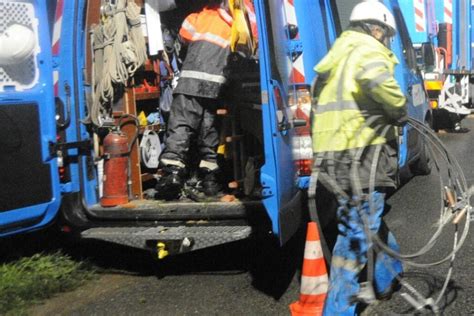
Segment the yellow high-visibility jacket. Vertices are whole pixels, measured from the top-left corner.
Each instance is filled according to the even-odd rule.
[[[313,111],[312,123],[313,151],[317,153],[336,151],[341,151],[385,143],[395,138],[395,128],[390,128],[389,132],[382,135],[383,127],[406,115],[405,97],[394,77],[394,68],[398,61],[396,57],[391,51],[370,35],[355,31],[349,30],[342,33],[326,56],[314,68],[316,72],[325,76],[326,81],[319,95],[318,102]]]

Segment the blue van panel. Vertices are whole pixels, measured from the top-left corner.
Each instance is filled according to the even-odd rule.
[[[425,22],[424,31],[417,31],[415,23],[415,6],[413,0],[400,0],[399,3],[401,8],[403,8],[402,12],[406,23],[409,30],[413,30],[410,33],[413,43],[422,43],[428,41],[428,35],[427,24]],[[426,15],[426,8],[425,13]]]
[[[30,1],[34,6],[34,14],[38,24],[38,46],[42,48],[36,53],[37,81],[31,86],[25,87],[21,90],[11,87],[0,93],[0,113],[9,117],[10,124],[22,131],[15,135],[0,141],[8,146],[18,137],[20,142],[18,147],[13,148],[7,157],[0,158],[1,162],[0,182],[2,183],[0,190],[0,201],[5,202],[0,207],[0,236],[4,236],[35,229],[50,223],[57,213],[61,197],[60,192],[57,160],[50,151],[50,145],[56,142],[55,106],[53,99],[53,90],[51,70],[52,66],[50,50],[51,45],[45,0]],[[32,155],[28,157],[23,157],[16,160],[17,164],[11,160],[16,155],[24,156],[25,152]],[[20,197],[10,198],[2,197],[1,194],[18,194]],[[14,168],[15,172],[9,169]]]
[[[303,50],[305,77],[306,84],[310,84],[316,74],[313,69],[316,64],[323,58],[331,46],[334,39],[334,28],[330,26],[334,23],[328,17],[329,10],[325,10],[324,6],[315,1],[295,1],[294,3],[297,17],[298,17],[298,24],[300,39],[302,43]]]
[[[287,209],[288,205],[293,205],[292,201],[297,191],[296,175],[291,152],[290,136],[292,131],[279,131],[277,112],[285,116],[286,99],[288,86],[289,72],[287,44],[285,28],[285,19],[282,8],[284,3],[280,0],[275,3],[270,3],[259,0],[254,3],[258,20],[261,82],[262,98],[262,118],[263,122],[265,162],[261,169],[261,183],[263,187],[263,202],[272,224],[273,233],[284,241],[287,237],[281,236],[280,217],[280,210],[292,211],[291,207]],[[280,93],[281,100],[277,100],[276,93]],[[290,235],[292,229],[284,229]],[[267,21],[272,24],[267,26]]]
[[[295,9],[298,22],[299,36],[298,42],[301,42],[301,51],[304,56],[303,60],[304,64],[305,78],[305,85],[310,86],[316,74],[314,70],[315,65],[325,56],[338,36],[337,32],[335,19],[332,8],[331,0],[321,0],[319,1],[303,0],[294,2]]]
[[[412,101],[412,95],[415,85],[424,85],[420,72],[416,70],[416,62],[412,61],[414,64],[411,70],[409,63],[406,58],[404,53],[405,49],[402,39],[402,35],[407,37],[405,38],[408,49],[413,49],[410,35],[405,22],[405,16],[397,0],[387,0],[383,2],[393,13],[397,21],[397,12],[400,14],[399,29],[392,43],[391,48],[399,60],[400,64],[395,67],[395,77],[401,88],[407,98],[407,108],[409,116],[423,122],[426,120],[429,107],[426,97],[423,104],[415,106]],[[399,148],[399,166],[403,167],[409,164],[414,156],[415,157],[420,149],[417,141],[415,146],[411,143],[417,133],[410,126],[405,126],[403,132]]]

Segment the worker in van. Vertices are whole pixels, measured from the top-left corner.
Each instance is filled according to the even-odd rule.
[[[357,302],[368,301],[372,298],[387,299],[398,285],[398,277],[402,272],[401,262],[382,252],[377,253],[375,258],[373,282],[359,283],[362,271],[372,257],[373,249],[365,227],[373,234],[382,235],[390,247],[398,252],[399,248],[394,237],[382,221],[386,195],[398,185],[397,145],[397,128],[407,122],[406,99],[394,76],[394,68],[399,61],[389,48],[390,38],[396,34],[396,25],[393,15],[382,3],[374,0],[367,0],[357,4],[351,13],[349,28],[341,34],[328,53],[315,67],[319,80],[316,103],[313,110],[312,120],[313,149],[319,182],[336,197],[339,203],[337,211],[338,233],[332,256],[329,288],[323,315],[352,315],[356,313]],[[369,282],[371,277],[366,275]]]
[[[189,173],[191,157],[199,161],[198,170],[199,181],[197,189],[206,196],[215,196],[221,189],[221,185],[218,180],[219,168],[217,161],[217,148],[219,140],[219,134],[216,122],[216,111],[222,104],[222,98],[228,79],[225,71],[231,51],[231,44],[233,20],[233,8],[229,8],[229,2],[233,4],[235,0],[210,0],[200,12],[190,14],[184,21],[179,32],[180,39],[187,47],[187,53],[181,71],[177,87],[173,90],[173,101],[171,106],[164,151],[161,155],[159,171],[160,177],[156,186],[156,198],[169,200],[179,197],[185,180]],[[197,153],[193,154],[188,151],[195,146]],[[252,4],[246,0],[246,4]]]

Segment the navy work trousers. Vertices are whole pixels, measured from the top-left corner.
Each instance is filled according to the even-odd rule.
[[[217,147],[219,143],[219,138],[218,129],[216,126],[216,111],[220,100],[197,97],[181,94],[175,95],[171,106],[169,119],[167,129],[167,135],[164,152],[160,155],[160,160],[173,161],[178,161],[186,165],[188,164],[190,147],[196,146],[199,154],[199,159],[214,164],[217,162]],[[193,140],[197,143],[192,144]]]

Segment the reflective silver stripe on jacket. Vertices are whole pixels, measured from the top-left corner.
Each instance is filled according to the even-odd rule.
[[[319,105],[316,106],[316,115],[334,111],[353,110],[359,110],[359,108],[356,102],[351,100],[352,101],[348,101],[332,102],[327,104]]]
[[[385,62],[379,61],[375,61],[377,62],[368,63],[367,65],[363,66],[361,71],[356,75],[357,80],[358,79],[362,78],[363,75],[369,71],[376,68],[381,67],[387,68],[387,66]]]
[[[223,76],[219,75],[215,75],[203,72],[197,71],[187,70],[183,70],[180,74],[180,78],[189,78],[203,80],[218,83],[223,84],[228,80]]]
[[[225,47],[230,46],[230,40],[225,39],[217,35],[210,33],[201,33],[197,32],[195,28],[189,22],[185,20],[182,25],[183,30],[184,29],[191,34],[192,34],[192,41],[203,40],[204,40],[218,44],[220,46]]]
[[[373,79],[369,81],[368,88],[371,89],[372,89],[379,85],[391,77],[393,76],[388,72],[384,72]]]

